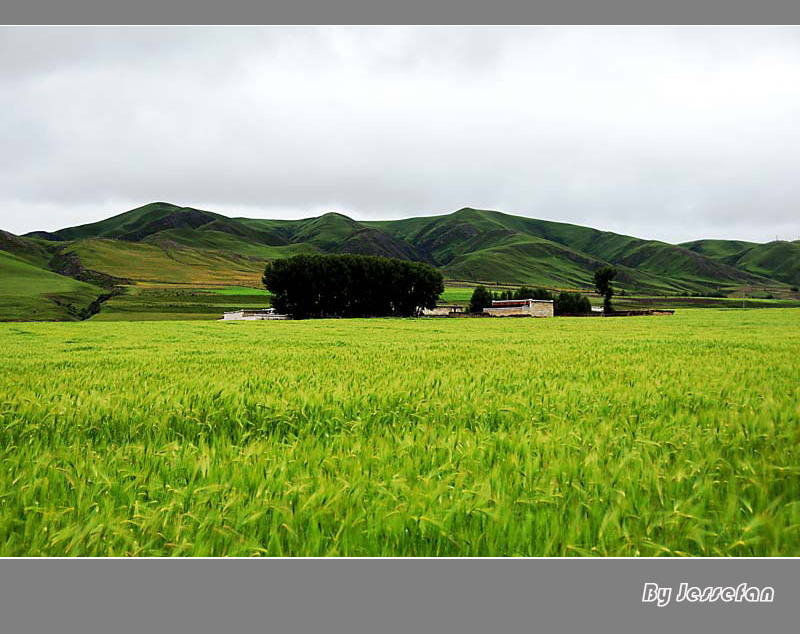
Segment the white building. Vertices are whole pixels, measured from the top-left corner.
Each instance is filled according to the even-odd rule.
[[[554,300],[526,299],[519,300],[492,300],[492,307],[484,308],[483,312],[492,316],[502,317],[511,316],[550,317],[554,317]]]
[[[224,321],[235,320],[284,320],[289,319],[289,315],[279,314],[272,308],[267,309],[251,310],[240,309],[242,310],[228,312],[224,312],[223,319]]]
[[[421,311],[421,316],[444,316],[457,315],[463,313],[464,311],[463,307],[458,305],[438,305],[432,309],[423,308]]]

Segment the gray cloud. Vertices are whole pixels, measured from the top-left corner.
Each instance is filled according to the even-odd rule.
[[[146,28],[4,27],[0,39],[0,227],[19,233],[93,221],[157,199],[235,215],[301,218],[331,209],[364,219],[442,213],[470,205],[672,241],[712,236],[760,240],[800,238],[800,185],[795,175],[800,156],[800,30],[786,27],[722,28],[447,28],[320,28],[150,27]]]

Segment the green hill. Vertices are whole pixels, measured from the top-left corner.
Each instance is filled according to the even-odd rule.
[[[782,293],[800,282],[800,242],[775,242],[764,244],[740,241],[702,240],[679,245],[633,237],[576,225],[516,216],[496,211],[466,208],[444,215],[380,221],[357,221],[337,212],[298,220],[231,218],[212,212],[158,201],[94,223],[48,232],[33,232],[22,237],[0,231],[0,251],[14,256],[15,265],[28,264],[40,273],[39,290],[51,280],[54,289],[64,284],[65,274],[90,283],[96,298],[99,288],[122,284],[179,285],[194,287],[239,286],[257,288],[266,260],[303,253],[360,253],[428,262],[440,268],[448,279],[538,285],[554,288],[588,289],[593,287],[593,272],[608,263],[618,267],[617,287],[631,294],[666,295],[729,292],[747,287]]]
[[[736,268],[757,275],[771,278],[795,286],[800,285],[800,241],[775,241],[764,244],[739,241],[713,240],[699,240],[681,245],[694,252]]]
[[[98,237],[113,238],[135,241],[162,230],[176,228],[195,228],[220,219],[227,220],[224,216],[190,208],[184,208],[164,202],[159,202],[146,205],[98,222],[63,229],[53,232],[33,232],[26,235],[30,237],[38,237],[53,241],[67,241]]]
[[[104,293],[103,289],[93,285],[63,276],[30,263],[6,251],[0,250],[0,321],[78,320],[87,316],[89,307]]]
[[[521,283],[542,283],[552,279],[550,285],[591,286],[593,271],[607,262],[620,268],[618,283],[633,291],[656,292],[697,291],[725,286],[770,284],[770,280],[705,257],[681,246],[655,241],[650,241],[575,225],[527,218],[491,211],[466,208],[446,216],[365,223],[380,228],[414,244],[453,276]]]
[[[58,250],[59,245],[45,240],[34,238],[17,236],[6,231],[0,230],[0,251],[4,251],[12,254],[25,261],[35,265],[46,268],[48,263],[53,257]]]

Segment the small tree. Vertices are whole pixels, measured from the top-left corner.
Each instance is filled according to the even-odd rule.
[[[517,289],[517,290],[514,294],[514,299],[526,299],[533,298],[533,289],[524,285]]]
[[[606,266],[596,270],[594,276],[595,284],[599,294],[603,296],[604,300],[604,312],[607,313],[613,312],[613,308],[611,303],[611,299],[614,293],[613,287],[611,283],[617,274],[617,269],[612,266]]]
[[[477,286],[474,290],[470,301],[469,310],[472,313],[481,313],[485,307],[491,307],[493,297],[491,292],[484,286]]]
[[[554,315],[576,315],[591,313],[591,305],[588,298],[578,293],[572,293],[563,291],[555,298],[554,305]]]

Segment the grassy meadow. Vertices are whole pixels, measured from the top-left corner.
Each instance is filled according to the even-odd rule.
[[[71,321],[83,319],[87,308],[105,291],[99,287],[71,278],[62,276],[32,264],[10,253],[0,250],[0,321],[60,320]]]
[[[137,284],[125,287],[123,293],[112,298],[103,304],[100,311],[91,317],[92,321],[214,320],[219,320],[224,312],[241,309],[261,309],[270,305],[270,295],[264,288],[232,287],[216,287],[206,288],[187,285]]]
[[[398,319],[259,322],[0,323],[3,352],[0,363],[0,555],[376,555],[476,556],[800,555],[800,308],[746,311],[702,309],[679,311],[674,316],[613,319]]]

